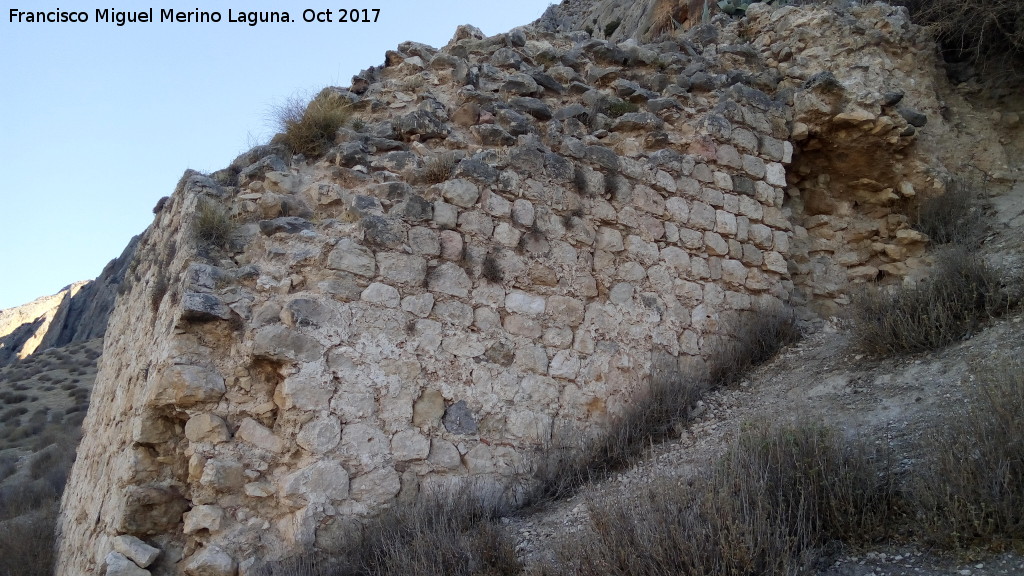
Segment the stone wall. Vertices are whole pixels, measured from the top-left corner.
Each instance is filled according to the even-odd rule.
[[[821,8],[754,11],[743,25],[726,21],[653,44],[610,44],[579,33],[555,34],[528,27],[488,38],[465,26],[443,50],[407,42],[336,94],[352,101],[358,125],[340,130],[336,144],[322,159],[301,158],[275,145],[256,148],[210,177],[188,172],[140,243],[127,292],[115,309],[78,459],[65,497],[59,574],[100,573],[104,564],[136,569],[119,542],[138,537],[163,551],[148,569],[154,574],[234,574],[258,559],[273,559],[309,545],[327,545],[354,521],[440,485],[472,477],[505,487],[562,428],[593,434],[608,425],[644,389],[656,358],[684,371],[698,370],[738,314],[757,309],[836,300],[834,290],[818,291],[813,258],[823,258],[857,279],[856,267],[911,258],[917,252],[876,251],[865,261],[845,262],[845,248],[820,249],[821,229],[840,230],[881,219],[870,235],[920,245],[891,203],[861,204],[792,167],[815,167],[863,144],[883,143],[913,165],[891,174],[917,187],[928,162],[913,163],[914,139],[905,116],[871,108],[872,130],[851,93],[885,94],[888,75],[845,77],[840,66],[867,63],[878,53],[819,50],[797,34],[785,42],[787,27],[805,28],[808,17],[891,39],[874,43],[886,58],[901,59],[912,39],[903,13],[876,5],[846,16]],[[241,224],[227,247],[199,246],[190,235],[200,203],[220,207]],[[811,213],[812,181],[825,188],[835,207]],[[809,64],[783,71],[782,61]]]

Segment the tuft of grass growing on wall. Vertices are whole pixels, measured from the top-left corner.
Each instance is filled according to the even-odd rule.
[[[349,121],[352,115],[351,102],[335,91],[329,88],[325,88],[307,103],[297,98],[290,99],[284,104],[276,108],[273,113],[279,129],[281,142],[292,152],[311,158],[322,156],[334,143],[337,131]]]
[[[1020,549],[1024,544],[1024,412],[1024,362],[1018,359],[1001,358],[979,376],[977,386],[967,407],[962,408],[926,436],[922,447],[923,461],[915,468],[911,488],[920,536],[928,543],[954,549],[978,546],[999,550]]]
[[[456,159],[453,153],[442,153],[431,157],[427,161],[424,170],[424,178],[430,184],[437,184],[448,180],[452,175],[456,165]]]
[[[236,229],[236,224],[224,208],[214,201],[206,198],[201,198],[198,203],[192,225],[192,237],[200,248],[208,250],[214,248],[226,248],[229,244]]]
[[[556,545],[556,562],[544,568],[549,576],[650,576],[672,574],[788,576],[806,571],[821,550],[835,539],[851,542],[871,542],[887,535],[891,517],[897,507],[897,494],[888,469],[888,459],[861,440],[844,440],[840,434],[816,424],[802,423],[780,426],[748,426],[715,468],[691,481],[662,477],[629,501],[600,500],[588,502],[590,517],[583,530]]]
[[[912,286],[903,285],[888,289],[873,286],[857,297],[852,308],[854,341],[863,351],[879,356],[889,356],[935,350],[962,339],[987,319],[1005,312],[1013,303],[1003,288],[996,272],[983,261],[962,250],[950,250],[939,255],[931,276]]]

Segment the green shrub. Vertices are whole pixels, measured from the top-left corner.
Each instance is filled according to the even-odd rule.
[[[951,548],[983,546],[999,550],[1014,548],[1019,550],[1024,543],[1024,401],[1024,361],[1003,359],[982,374],[968,406],[957,410],[938,427],[927,434],[921,451],[924,457],[916,469],[911,490],[918,515],[918,528],[925,542]]]
[[[615,118],[619,117],[627,113],[634,113],[639,110],[639,106],[634,103],[622,100],[618,100],[608,104],[606,111],[608,116]]]
[[[617,19],[606,24],[604,28],[604,34],[606,38],[611,37],[621,24],[621,20]]]
[[[281,142],[294,153],[301,154],[311,158],[322,156],[334,143],[337,131],[348,122],[352,114],[351,102],[336,91],[326,87],[307,104],[296,98],[291,99],[274,111],[278,127],[282,135]]]
[[[931,276],[912,286],[903,285],[889,289],[870,287],[855,299],[853,310],[853,329],[855,342],[863,351],[880,356],[886,356],[935,350],[963,338],[988,318],[1004,313],[1013,302],[1001,286],[996,273],[982,260],[959,250],[953,250],[939,255]]]
[[[821,549],[837,539],[866,543],[885,536],[898,500],[886,459],[861,441],[843,441],[841,435],[819,425],[805,424],[745,430],[716,467],[689,482],[670,478],[658,479],[634,499],[590,501],[590,519],[581,532],[555,545],[556,563],[547,566],[544,574],[572,576],[648,576],[673,574],[786,576],[806,572]]]

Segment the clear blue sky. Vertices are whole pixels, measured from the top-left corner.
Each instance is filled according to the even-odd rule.
[[[159,198],[170,194],[184,169],[215,170],[227,166],[236,155],[273,134],[270,110],[291,96],[310,94],[327,85],[347,86],[357,71],[383,62],[385,51],[408,39],[438,47],[447,43],[458,24],[471,23],[492,35],[539,18],[551,0],[490,1],[405,0],[395,1],[281,3],[197,0],[187,5],[155,2],[114,3],[103,0],[50,2],[3,0],[0,4],[0,155],[4,169],[0,181],[0,310],[55,292],[74,281],[92,278],[153,220],[151,210]],[[382,10],[376,23],[302,23],[303,9],[332,10],[335,21],[342,6]],[[47,11],[86,11],[88,23],[10,23],[10,10]],[[299,22],[249,25],[228,22],[228,8],[235,10],[285,10]],[[153,9],[157,22],[118,25],[95,22],[97,8],[133,11]],[[221,23],[160,23],[160,9],[220,11]]]

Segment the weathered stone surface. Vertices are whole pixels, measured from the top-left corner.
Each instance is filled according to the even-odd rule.
[[[232,318],[233,314],[230,308],[221,299],[214,295],[206,293],[186,292],[182,297],[182,319],[192,321],[228,320]]]
[[[152,397],[151,404],[160,405],[172,403],[184,407],[204,402],[211,402],[219,400],[225,392],[224,379],[217,373],[207,368],[191,365],[173,365],[163,371],[161,376],[155,384],[156,388]]]
[[[445,403],[444,398],[439,391],[433,390],[425,390],[415,402],[413,408],[413,415],[412,419],[413,425],[417,427],[432,426],[439,424],[445,412]]]
[[[223,419],[213,414],[207,413],[202,413],[191,417],[186,423],[184,429],[186,438],[192,442],[200,442],[219,443],[224,442],[230,439],[230,434]]]
[[[207,530],[212,532],[219,531],[224,523],[225,518],[225,514],[224,510],[216,506],[208,505],[200,505],[194,507],[183,515],[184,525],[184,533],[191,534],[201,530]]]
[[[350,482],[349,475],[343,466],[336,462],[328,461],[319,461],[299,470],[283,479],[280,491],[282,498],[298,506],[310,503],[328,503],[344,500],[349,496]]]
[[[321,415],[303,425],[296,437],[296,443],[302,448],[314,454],[324,454],[336,447],[340,441],[341,435],[341,424],[338,418],[332,415]]]
[[[257,356],[282,361],[311,362],[322,358],[325,350],[323,345],[316,339],[281,325],[262,328],[256,332],[253,342],[253,354]]]
[[[465,435],[474,434],[478,431],[478,424],[467,404],[465,400],[461,400],[448,407],[445,411],[443,419],[443,423],[446,429],[449,433]]]
[[[275,453],[280,453],[285,451],[286,445],[284,441],[273,433],[272,431],[251,418],[244,419],[235,434],[236,438],[247,442],[259,448]]]
[[[185,573],[189,576],[236,576],[237,564],[233,558],[218,546],[209,546],[204,548],[190,558],[185,565]]]
[[[397,461],[408,461],[421,460],[426,459],[430,451],[430,440],[415,430],[406,430],[396,434],[392,439],[391,444],[391,451]]]
[[[160,554],[160,550],[131,535],[119,535],[111,540],[114,550],[129,559],[139,567],[146,568],[150,566],[157,558]]]
[[[440,265],[428,274],[428,287],[430,290],[458,297],[467,297],[472,284],[464,269],[453,263],[449,262]]]
[[[141,568],[119,552],[113,551],[108,553],[104,561],[106,565],[105,576],[150,576],[150,571]]]
[[[376,262],[372,251],[347,238],[342,238],[328,256],[328,268],[347,271],[361,276],[372,277],[376,271]]]

